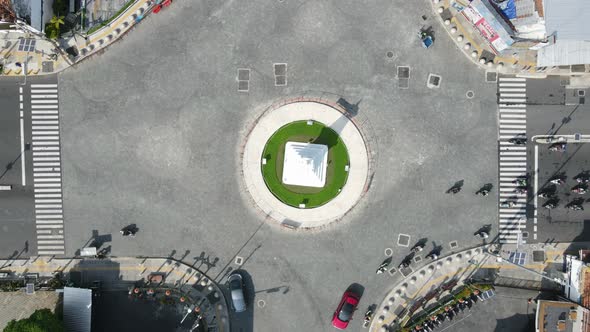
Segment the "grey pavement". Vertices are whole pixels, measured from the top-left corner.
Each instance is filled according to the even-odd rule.
[[[382,292],[399,278],[373,274],[389,246],[396,261],[400,261],[409,249],[396,246],[398,233],[410,234],[412,242],[424,237],[450,252],[449,242],[457,240],[457,250],[478,243],[471,234],[486,223],[496,227],[496,201],[473,195],[485,183],[497,183],[496,103],[495,86],[484,83],[484,73],[473,67],[448,38],[440,38],[432,49],[423,50],[414,33],[423,22],[421,15],[432,16],[428,3],[395,3],[380,1],[368,5],[354,0],[319,2],[288,1],[264,2],[176,2],[164,16],[152,15],[107,52],[60,75],[60,105],[66,250],[69,256],[85,244],[96,230],[99,235],[112,235],[111,244],[115,255],[168,255],[173,249],[180,253],[190,250],[186,262],[203,252],[213,262],[208,273],[221,282],[228,267],[236,268],[235,255],[245,258],[242,268],[252,276],[255,294],[251,315],[240,320],[235,331],[270,331],[280,323],[283,331],[325,331],[343,291],[354,281],[366,287],[360,307],[381,301]],[[333,92],[359,105],[359,115],[366,119],[362,128],[375,138],[376,168],[369,191],[353,212],[338,224],[316,232],[291,232],[265,223],[244,192],[239,173],[239,154],[247,126],[260,111],[274,102],[312,90]],[[275,88],[272,76],[272,63],[288,63],[288,86]],[[236,70],[240,67],[252,68],[248,93],[237,93]],[[398,89],[395,74],[396,65],[411,66],[410,89]],[[135,239],[119,238],[118,229],[133,222],[141,229]],[[427,89],[425,80],[430,72],[443,76],[440,89]],[[462,191],[453,197],[443,193],[458,180],[466,181]],[[469,100],[464,93],[473,89],[475,97]],[[360,320],[353,320],[351,329],[358,328]],[[268,291],[288,287],[289,291]]]
[[[551,211],[542,207],[546,199],[538,198],[537,216],[538,240],[542,242],[549,240],[571,242],[589,241],[590,237],[587,225],[587,221],[590,215],[587,209],[583,211],[573,211],[563,207],[575,198],[587,200],[587,195],[579,195],[571,193],[570,189],[577,184],[573,179],[578,173],[590,169],[590,147],[587,143],[575,144],[570,144],[564,153],[549,151],[547,144],[538,144],[538,166],[534,165],[535,155],[535,146],[531,143],[528,151],[529,167],[532,171],[536,166],[539,172],[539,188],[542,188],[553,175],[563,172],[567,177],[566,184],[555,187],[559,200],[559,206]],[[558,79],[535,82],[537,91],[527,91],[527,95],[538,96],[561,95],[560,101],[554,103],[550,100],[544,100],[545,105],[527,105],[528,116],[527,127],[527,133],[530,138],[536,135],[572,135],[576,133],[587,134],[590,125],[589,106],[585,104],[577,105],[564,105],[568,100],[569,91],[562,88]]]

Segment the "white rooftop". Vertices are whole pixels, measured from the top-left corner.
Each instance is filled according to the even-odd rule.
[[[326,145],[296,142],[287,142],[285,148],[282,180],[283,184],[311,187],[323,187],[325,184],[327,164],[328,148]]]

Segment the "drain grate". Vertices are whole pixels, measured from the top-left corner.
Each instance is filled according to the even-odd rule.
[[[243,68],[239,68],[238,71],[238,81],[249,81],[250,77],[250,69]]]
[[[417,263],[421,262],[422,260],[422,256],[420,255],[414,257],[414,262]]]
[[[275,86],[286,86],[287,84],[287,80],[286,76],[282,75],[278,75],[280,76],[275,76]]]
[[[545,260],[545,252],[541,250],[534,250],[533,253],[533,261],[536,262],[544,262]]]
[[[248,92],[249,90],[250,69],[246,68],[238,68],[237,78],[238,82],[238,91],[241,92]]]
[[[238,91],[241,92],[248,92],[249,90],[249,81],[238,81]]]
[[[285,63],[275,63],[274,66],[274,74],[275,76],[282,75],[286,75],[287,71],[287,64]]]
[[[486,83],[496,83],[497,81],[498,76],[497,72],[493,71],[486,71],[485,75],[485,79]]]
[[[399,234],[397,243],[399,247],[400,246],[403,246],[408,247],[410,242],[411,237],[409,235],[403,234]]]
[[[408,66],[397,66],[397,75],[398,79],[409,79],[410,77],[410,67]]]
[[[432,74],[433,73],[429,74],[427,81],[427,87],[432,89],[435,88],[439,88],[442,80],[442,78],[440,75]]]
[[[457,241],[453,241],[449,243],[449,245],[450,249],[456,249],[458,247],[458,243]]]

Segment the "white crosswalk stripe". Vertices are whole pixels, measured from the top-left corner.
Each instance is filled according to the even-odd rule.
[[[498,116],[499,129],[498,133],[499,147],[499,155],[498,159],[499,165],[499,230],[498,239],[500,243],[516,243],[520,233],[526,230],[527,224],[526,208],[527,204],[527,193],[518,193],[517,189],[525,188],[518,183],[518,179],[524,179],[527,175],[527,145],[518,145],[510,140],[519,137],[526,138],[526,79],[514,77],[500,77],[498,84],[499,99]]]
[[[32,133],[33,167],[33,178],[35,198],[36,231],[38,255],[56,255],[65,254],[65,241],[63,233],[63,209],[61,181],[60,141],[59,122],[59,101],[57,84],[32,84],[30,93]]]

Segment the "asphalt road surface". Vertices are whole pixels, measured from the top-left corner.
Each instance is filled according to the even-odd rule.
[[[250,308],[244,315],[233,317],[234,331],[299,331],[329,331],[332,313],[345,289],[354,282],[365,287],[359,311],[382,300],[387,290],[402,277],[374,274],[387,248],[392,248],[394,262],[400,262],[409,248],[396,246],[399,233],[411,235],[410,244],[422,238],[450,253],[450,241],[458,241],[455,251],[478,243],[472,232],[489,223],[496,229],[496,202],[493,198],[473,195],[485,183],[497,183],[496,85],[484,83],[484,73],[474,67],[452,43],[426,2],[375,1],[369,4],[353,0],[325,1],[258,1],[176,2],[162,14],[152,15],[108,51],[60,74],[60,101],[66,253],[71,256],[95,234],[109,240],[114,255],[173,255],[190,263],[198,256],[208,274],[222,284],[229,269],[236,269],[235,256],[244,258],[242,269],[251,275]],[[283,98],[300,96],[307,91],[336,93],[358,107],[363,131],[372,138],[376,168],[369,191],[356,208],[339,223],[315,231],[289,231],[263,219],[243,190],[239,167],[240,150],[247,130],[261,110]],[[423,49],[416,35],[420,27],[432,25],[437,39],[429,50]],[[395,74],[397,65],[411,66],[409,89],[399,89]],[[237,68],[251,68],[249,92],[237,92]],[[274,85],[273,63],[288,63],[286,87]],[[119,238],[118,229],[135,222],[140,230],[134,239]],[[440,89],[428,89],[425,82],[430,72],[442,76]],[[458,180],[464,180],[463,191],[453,196],[444,192]],[[362,313],[357,313],[350,329],[359,329]],[[468,89],[475,93],[473,100],[466,97]]]

